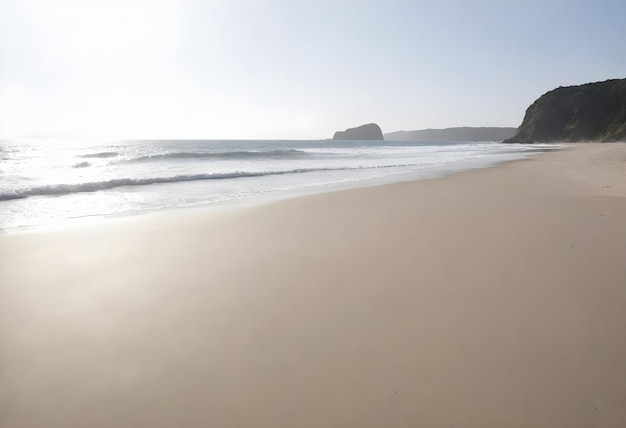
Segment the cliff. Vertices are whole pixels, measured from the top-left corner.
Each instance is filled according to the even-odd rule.
[[[385,134],[386,140],[405,141],[428,141],[432,142],[439,141],[451,142],[462,141],[501,141],[515,135],[517,129],[510,127],[453,127],[455,128],[435,129],[427,129],[411,131],[398,131]]]
[[[371,123],[352,128],[347,129],[344,131],[336,131],[333,137],[333,140],[384,140],[384,137],[380,127],[376,123]]]
[[[536,100],[526,111],[525,117],[515,136],[503,142],[510,143],[547,142],[560,141],[586,141],[590,140],[607,141],[626,140],[626,79],[614,79],[601,82],[592,83],[576,86],[560,87],[546,93]]]

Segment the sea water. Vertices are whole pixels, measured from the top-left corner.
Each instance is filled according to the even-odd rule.
[[[368,185],[386,182],[431,178],[455,172],[490,166],[501,162],[524,158],[559,146],[513,145],[490,142],[445,143],[378,141],[287,141],[249,140],[245,141],[191,140],[157,140],[98,142],[59,140],[5,141],[0,141],[0,230],[43,225],[76,218],[130,213],[256,198],[269,195],[282,195]]]

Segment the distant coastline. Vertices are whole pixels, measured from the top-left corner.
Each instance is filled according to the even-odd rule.
[[[516,132],[518,128],[508,127],[453,127],[442,129],[426,129],[410,131],[396,131],[385,134],[385,139],[395,141],[430,141],[443,142],[466,141],[501,141],[512,137]]]

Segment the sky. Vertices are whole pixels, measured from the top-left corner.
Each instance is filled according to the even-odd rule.
[[[540,95],[556,87],[626,77],[626,0],[487,0],[387,1],[345,0],[0,0],[0,139],[47,137],[261,139],[320,139],[332,137],[334,131],[376,121],[385,132],[459,126],[519,126],[526,108]]]

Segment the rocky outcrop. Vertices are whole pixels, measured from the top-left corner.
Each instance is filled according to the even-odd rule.
[[[427,129],[411,131],[398,131],[385,134],[385,140],[404,141],[450,142],[467,141],[501,141],[515,135],[517,128],[509,127],[453,127],[455,128],[435,129]]]
[[[548,92],[536,100],[526,111],[525,117],[515,136],[503,142],[510,143],[521,143],[567,141],[571,142],[580,141],[609,141],[626,140],[626,79],[614,79],[601,82],[591,83],[577,86],[561,87]]]
[[[336,131],[333,137],[333,140],[385,140],[381,129],[378,125],[374,123],[370,123],[353,128],[346,129],[345,131]]]

